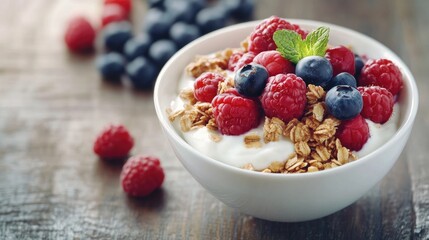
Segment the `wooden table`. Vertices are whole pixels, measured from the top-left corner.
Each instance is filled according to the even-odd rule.
[[[429,162],[427,158],[429,142],[429,85],[428,81],[429,45],[429,0],[325,1],[258,1],[256,15],[260,19],[271,15],[319,20],[345,26],[364,33],[382,42],[404,59],[414,73],[420,92],[420,106],[413,132],[406,148],[390,173],[368,193],[351,206],[322,219],[300,223],[279,223],[266,221],[247,216],[222,204],[202,188],[179,163],[162,133],[155,114],[151,92],[136,91],[129,87],[106,84],[99,77],[94,67],[94,55],[81,56],[69,54],[64,47],[62,39],[65,23],[70,16],[81,13],[97,21],[100,15],[102,0],[3,0],[0,5],[0,239],[429,239]],[[152,154],[160,157],[166,173],[166,180],[162,188],[147,198],[137,199],[127,198],[119,184],[120,165],[112,165],[99,160],[92,152],[92,143],[99,130],[108,123],[122,123],[130,129],[136,141],[132,154]],[[137,30],[145,10],[145,4],[142,0],[134,2],[133,18]]]

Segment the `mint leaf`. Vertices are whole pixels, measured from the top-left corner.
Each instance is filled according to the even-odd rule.
[[[273,38],[274,41],[277,47],[277,51],[279,51],[283,57],[294,63],[296,63],[302,58],[301,54],[299,50],[301,49],[302,41],[301,36],[297,33],[293,31],[287,30],[279,30],[274,33]]]
[[[305,52],[304,56],[309,56],[313,55],[320,56],[324,56],[326,51],[329,38],[329,28],[325,27],[320,27],[308,34],[305,40],[304,39]]]

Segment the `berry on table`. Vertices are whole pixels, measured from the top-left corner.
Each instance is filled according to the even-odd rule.
[[[325,56],[330,62],[332,66],[333,70],[333,76],[335,76],[340,73],[343,72],[347,72],[354,76],[355,72],[355,57],[353,52],[348,48],[344,46],[335,46],[337,47],[328,48],[326,52]]]
[[[139,57],[135,58],[132,62],[128,63],[126,67],[126,71],[127,75],[133,84],[134,87],[141,89],[147,89],[152,88],[156,80],[158,74],[158,70],[154,64],[146,58],[142,56]]]
[[[175,45],[173,41],[164,39],[165,40],[159,40],[153,43],[152,44],[149,50],[149,57],[156,63],[158,67],[162,67],[174,54],[177,50],[177,46]]]
[[[223,4],[225,4],[230,16],[235,19],[239,20],[240,21],[248,21],[252,19],[254,11],[254,1],[252,0],[223,0]]]
[[[306,84],[312,84],[322,86],[332,79],[333,74],[333,70],[330,62],[325,58],[318,56],[309,56],[305,57],[298,62],[295,69],[295,74],[304,80]]]
[[[116,4],[122,7],[125,11],[127,15],[129,14],[132,8],[132,0],[104,0],[104,3],[105,5],[110,4]]]
[[[129,39],[132,38],[132,29],[131,24],[127,21],[123,21],[119,22],[114,22],[110,24],[109,24],[104,28],[103,33],[104,46],[109,50],[121,53],[123,52],[124,46]]]
[[[128,15],[124,8],[117,4],[107,4],[103,6],[102,13],[102,28],[110,23],[115,22],[124,21],[128,19]]]
[[[210,72],[206,72],[202,74],[195,80],[194,85],[194,95],[197,100],[203,102],[208,102],[210,103],[217,94],[218,90],[219,83],[225,81],[225,79],[221,74]]]
[[[152,41],[151,37],[147,34],[143,34],[139,35],[132,38],[127,41],[124,47],[124,54],[129,62],[130,61],[131,61],[138,57],[143,56],[147,56],[149,48],[152,42]]]
[[[221,8],[223,7],[217,6],[219,7],[211,7],[205,8],[198,12],[196,16],[196,23],[199,27],[201,32],[204,34],[221,28],[226,26],[226,22],[228,17],[226,9]]]
[[[113,52],[105,54],[104,54],[98,57],[96,63],[98,69],[100,73],[104,80],[115,81],[120,81],[120,80],[122,76],[125,71],[125,59],[120,54]]]
[[[151,8],[153,9],[149,9],[145,16],[143,23],[143,29],[155,40],[163,39],[164,38],[168,38],[170,28],[174,22],[174,20],[171,15],[170,15],[166,12],[156,8]]]
[[[382,87],[376,86],[372,86],[368,87],[358,87],[358,91],[361,93],[363,101],[363,108],[361,114],[364,118],[367,118],[376,123],[380,123],[382,124],[389,120],[390,116],[392,115],[394,102],[393,95],[386,89]]]
[[[368,124],[365,120],[361,115],[357,115],[356,117],[349,120],[342,121],[336,132],[336,137],[340,140],[342,145],[350,150],[357,151],[361,150],[364,145],[370,137]]]
[[[278,75],[269,77],[264,90],[260,98],[261,103],[267,117],[278,117],[286,123],[295,118],[300,118],[303,114],[307,103],[306,96],[307,89],[304,81],[299,77],[294,74],[278,74]]]
[[[161,187],[165,177],[164,171],[157,157],[140,155],[138,156],[134,156],[127,160],[122,169],[120,176],[120,180],[123,190],[129,195],[133,197],[143,197],[147,196],[157,189]]]
[[[273,50],[269,51],[266,51],[262,52],[255,56],[253,60],[253,62],[257,63],[265,67],[267,70],[270,76],[274,76],[281,73],[285,74],[290,73],[294,73],[295,71],[295,66],[281,55],[280,52]]]
[[[255,100],[247,98],[241,97],[235,89],[232,89],[224,93],[218,95],[214,97],[212,101],[213,111],[214,118],[220,132],[225,135],[240,135],[247,132],[252,129],[258,126],[261,120],[261,112],[259,104]]]
[[[75,52],[82,52],[92,50],[96,34],[94,28],[86,18],[82,16],[78,16],[71,19],[68,24],[65,34],[64,39],[67,46],[70,51]]]
[[[186,22],[177,22],[171,27],[170,32],[170,37],[176,44],[176,45],[180,48],[199,37],[201,35],[199,30],[197,26],[185,23]]]
[[[361,74],[358,80],[359,86],[369,86],[374,85],[383,87],[387,89],[394,95],[398,94],[401,89],[403,85],[402,73],[396,65],[391,61],[387,59],[379,59],[375,60],[368,60],[362,69]]]
[[[167,14],[168,14],[172,17],[174,22],[180,22],[178,21],[189,23],[193,23],[195,17],[197,13],[195,8],[193,8],[192,3],[191,1],[183,0],[176,0],[174,1],[169,1],[169,3],[165,7]]]
[[[236,72],[234,80],[235,86],[239,94],[248,97],[258,97],[263,91],[269,76],[267,69],[261,65],[253,63],[246,65]]]
[[[350,74],[346,72],[341,72],[343,73],[340,73],[327,82],[323,87],[324,87],[325,91],[327,91],[334,87],[335,86],[342,85],[346,85],[351,86],[356,88],[357,86],[357,84],[356,80],[353,75]]]
[[[129,153],[134,144],[134,140],[126,128],[122,125],[108,125],[103,129],[97,137],[94,143],[93,150],[100,158],[111,160],[115,160],[120,159],[126,157]]]
[[[360,93],[356,88],[346,85],[338,85],[329,90],[326,94],[325,102],[328,112],[338,119],[345,120],[353,118],[357,116],[361,112],[363,105],[362,97]]]

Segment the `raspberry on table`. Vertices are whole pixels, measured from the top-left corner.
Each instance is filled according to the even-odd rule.
[[[294,118],[300,118],[303,114],[307,103],[306,96],[307,89],[304,81],[299,77],[292,73],[288,74],[280,74],[268,78],[268,81],[262,94],[260,97],[263,109],[267,117],[277,117],[287,123]]]
[[[249,51],[253,52],[257,54],[263,51],[274,50],[276,49],[276,45],[273,39],[273,34],[278,30],[284,29],[288,30],[292,30],[300,34],[303,39],[307,36],[307,32],[301,29],[298,25],[292,24],[285,19],[273,16],[261,22],[254,30],[250,35],[249,44]]]
[[[361,150],[364,144],[366,143],[370,136],[369,133],[369,128],[367,123],[361,115],[357,115],[354,119],[346,120],[342,121],[336,132],[336,137],[341,140],[342,145],[351,150],[357,151]]]
[[[252,52],[245,52],[241,57],[235,64],[235,66],[234,71],[238,71],[240,69],[244,66],[251,63],[255,57],[255,54]]]
[[[124,191],[129,195],[135,197],[142,197],[146,196],[150,194],[161,186],[163,182],[165,177],[164,172],[161,166],[158,158],[151,156],[134,156],[127,160],[122,169],[120,177],[121,184]]]
[[[127,15],[129,14],[132,8],[132,1],[130,0],[104,0],[104,3],[105,5],[110,4],[116,4],[122,7],[125,11]]]
[[[258,126],[261,120],[261,110],[259,104],[254,100],[249,98],[245,98],[239,95],[235,89],[231,89],[226,92],[218,95],[214,97],[212,102],[214,118],[220,132],[225,135],[239,135],[245,133],[250,130]]]
[[[274,50],[270,50],[272,51],[266,51],[262,52],[255,56],[253,60],[253,62],[257,63],[265,67],[267,70],[270,76],[274,76],[281,73],[285,74],[290,73],[294,73],[295,69],[295,66],[289,61],[282,56],[279,51]]]
[[[241,52],[234,52],[230,57],[228,61],[228,70],[233,71],[234,71],[237,64],[237,63],[243,55],[245,53]]]
[[[356,74],[355,73],[355,56],[353,52],[348,48],[344,46],[338,46],[327,49],[325,56],[330,62],[332,66],[333,70],[333,76],[335,76],[339,74],[339,73],[346,72],[352,75]]]
[[[94,143],[93,150],[100,158],[112,160],[121,159],[127,156],[134,145],[134,141],[132,137],[126,128],[122,125],[109,125],[105,127],[97,137]]]
[[[107,4],[103,6],[102,15],[102,27],[106,26],[107,25],[112,22],[114,22],[123,21],[128,19],[128,15],[126,11],[125,11],[123,7],[117,4]]]
[[[388,121],[393,112],[394,100],[393,96],[390,91],[382,87],[376,86],[371,86],[369,87],[357,87],[358,91],[361,93],[363,100],[363,108],[361,114],[364,118],[367,118],[376,123],[380,123],[382,124]]]
[[[225,81],[225,77],[220,74],[211,72],[206,72],[202,74],[195,80],[194,85],[194,95],[197,100],[203,102],[211,102],[213,99],[217,94],[219,83]]]
[[[78,16],[71,19],[68,24],[65,34],[64,39],[67,46],[71,51],[76,52],[82,52],[94,49],[93,48],[94,42],[96,34],[95,30],[88,20],[82,16]]]
[[[391,61],[387,59],[379,59],[375,60],[368,60],[365,64],[361,71],[358,83],[359,86],[369,86],[374,85],[383,87],[387,89],[394,95],[398,94],[401,89],[403,85],[402,73],[396,65]]]

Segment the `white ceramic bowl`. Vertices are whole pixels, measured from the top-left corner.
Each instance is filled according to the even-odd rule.
[[[292,174],[273,174],[249,171],[230,166],[203,155],[183,140],[168,119],[166,111],[172,101],[178,94],[177,84],[186,65],[193,60],[196,55],[207,54],[231,47],[239,47],[239,43],[248,36],[253,29],[260,21],[250,22],[229,27],[213,32],[198,39],[186,46],[171,58],[161,71],[157,80],[154,92],[154,99],[157,115],[164,131],[179,160],[194,178],[210,193],[225,204],[255,217],[268,220],[294,222],[315,219],[331,214],[351,204],[361,197],[371,188],[384,177],[398,158],[405,145],[410,134],[417,110],[418,102],[418,94],[414,78],[408,68],[399,57],[382,44],[371,38],[352,30],[326,23],[306,20],[289,19],[292,23],[299,24],[302,28],[310,30],[320,26],[330,26],[330,43],[334,45],[351,45],[357,53],[364,54],[371,58],[388,58],[397,64],[403,73],[405,82],[399,99],[400,109],[400,122],[398,131],[392,138],[381,147],[368,155],[346,165],[332,169],[312,173]]]

